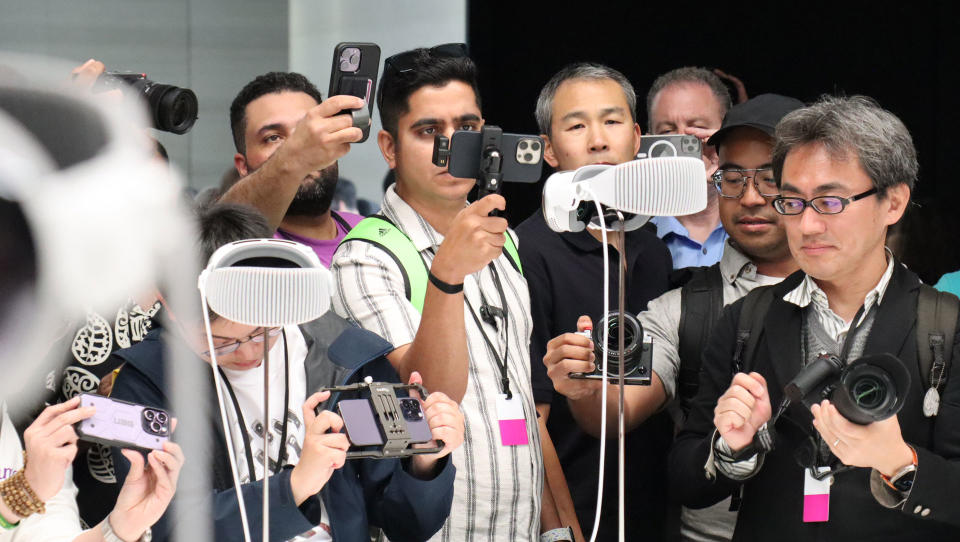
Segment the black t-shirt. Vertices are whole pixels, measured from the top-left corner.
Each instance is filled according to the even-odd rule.
[[[587,232],[559,234],[550,230],[539,212],[526,219],[517,229],[521,262],[530,289],[533,326],[530,349],[532,386],[536,403],[551,404],[547,426],[560,460],[584,535],[589,536],[593,525],[596,501],[600,441],[580,430],[570,411],[565,397],[555,392],[542,361],[548,340],[563,333],[576,331],[578,316],[585,314],[598,323],[603,313],[603,246]],[[660,540],[667,517],[667,456],[672,438],[672,425],[667,414],[661,411],[627,435],[626,450],[625,528],[627,533],[642,533],[645,540]],[[625,282],[627,311],[635,314],[645,309],[648,302],[668,290],[672,260],[668,249],[652,232],[641,229],[626,233],[627,276]],[[598,540],[616,539],[617,533],[617,439],[607,441],[603,508]],[[618,309],[619,253],[610,246],[610,310]]]

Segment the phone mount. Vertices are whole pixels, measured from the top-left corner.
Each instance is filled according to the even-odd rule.
[[[436,440],[437,446],[428,448],[410,448],[412,438],[404,415],[400,409],[399,400],[396,390],[417,390],[423,398],[428,395],[427,390],[420,384],[409,384],[374,382],[368,376],[363,382],[347,385],[323,388],[318,391],[329,391],[333,393],[354,392],[362,396],[369,394],[368,398],[376,413],[380,429],[385,442],[380,446],[365,447],[361,450],[349,450],[346,454],[347,459],[370,458],[379,459],[408,457],[412,455],[441,452],[445,444],[440,440]]]
[[[481,139],[478,173],[477,177],[478,193],[478,200],[490,194],[500,193],[503,177],[502,167],[503,163],[503,152],[501,148],[503,134],[503,130],[499,127],[491,125],[485,125],[480,129]],[[450,138],[441,134],[436,134],[434,142],[433,163],[440,167],[448,167],[451,149]],[[490,213],[492,217],[497,214],[497,209]]]

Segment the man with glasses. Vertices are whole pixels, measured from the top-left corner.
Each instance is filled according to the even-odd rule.
[[[336,283],[333,305],[336,312],[398,346],[388,357],[402,378],[418,370],[427,389],[442,391],[459,402],[467,423],[465,445],[453,454],[457,470],[453,512],[436,540],[536,540],[538,536],[543,473],[539,433],[530,382],[529,340],[531,331],[529,292],[516,260],[504,250],[517,243],[504,218],[489,215],[492,210],[506,208],[503,196],[493,194],[469,204],[466,197],[477,180],[456,178],[431,162],[435,134],[451,136],[455,130],[479,130],[483,124],[475,68],[462,43],[408,51],[386,58],[378,105],[384,128],[376,137],[384,158],[397,179],[385,193],[380,216],[372,219],[369,239],[350,234],[337,249],[331,269]],[[415,285],[423,297],[412,295]],[[363,221],[353,232],[365,230]]]
[[[368,541],[370,526],[380,527],[393,540],[426,540],[441,527],[451,508],[455,469],[446,456],[463,441],[463,422],[456,403],[437,391],[424,398],[423,412],[434,437],[444,440],[445,448],[437,454],[416,455],[407,460],[345,459],[350,444],[343,430],[344,421],[326,403],[331,394],[317,389],[341,384],[346,369],[333,364],[327,348],[351,325],[330,311],[315,320],[299,325],[263,328],[228,320],[210,311],[210,325],[217,365],[223,378],[226,417],[232,438],[233,454],[252,536],[259,538],[262,527],[261,502],[264,455],[268,457],[271,540]],[[114,381],[113,398],[166,409],[171,391],[166,387],[164,350],[167,341],[182,340],[200,359],[182,362],[213,362],[202,323],[179,320],[176,307],[166,309],[175,324],[165,333],[153,330],[142,343],[114,354],[125,363]],[[211,378],[207,395],[197,400],[213,403],[209,420],[178,412],[180,421],[211,434],[211,458],[190,458],[191,468],[211,468],[215,540],[242,540],[241,521],[221,419],[217,413],[216,392]],[[265,219],[251,208],[233,204],[217,204],[200,212],[201,256],[207,260],[222,245],[243,239],[264,237],[270,231]],[[369,367],[379,370],[377,380],[396,376],[385,361],[375,361],[357,371],[362,376]],[[354,337],[350,354],[363,350],[366,341],[375,341],[378,350],[390,346],[369,335]],[[263,420],[264,388],[269,387],[271,420]],[[127,474],[130,462],[117,460],[117,478],[122,481]],[[265,375],[263,363],[264,342],[270,353],[270,373]],[[158,540],[164,540],[168,523],[162,520],[155,529]],[[420,377],[413,373],[404,382],[416,382]],[[205,494],[210,488],[192,488]]]
[[[624,398],[627,429],[633,434],[650,416],[669,402],[668,411],[680,427],[699,383],[700,353],[723,306],[735,301],[757,286],[775,283],[796,270],[779,216],[769,204],[779,192],[773,180],[772,163],[773,136],[776,125],[785,114],[803,106],[799,100],[767,93],[731,108],[723,120],[722,126],[708,141],[718,149],[720,168],[714,175],[714,186],[719,196],[719,215],[724,227],[730,234],[720,262],[709,267],[690,268],[678,273],[676,280],[687,283],[653,300],[639,316],[642,326],[653,338],[653,376],[651,386],[628,386]],[[544,360],[558,392],[566,395],[573,409],[586,399],[585,390],[598,387],[588,381],[568,378],[568,372],[591,370],[595,360],[588,339],[569,332],[551,341]],[[707,510],[682,510],[680,531],[682,540],[703,541],[729,540],[736,516],[728,512],[729,503],[721,503]],[[599,426],[599,415],[580,420],[584,427]],[[592,323],[587,317],[581,317],[579,330]],[[639,482],[650,493],[649,478]],[[676,526],[672,526],[670,536],[676,537]]]
[[[942,378],[920,382],[919,349],[930,346],[918,343],[917,330],[920,290],[926,288],[913,273],[898,263],[884,245],[888,228],[902,217],[919,170],[911,137],[901,121],[867,97],[827,98],[789,114],[778,124],[772,164],[781,195],[772,201],[781,218],[791,253],[801,269],[777,285],[756,289],[724,312],[704,353],[699,390],[671,454],[671,482],[686,505],[704,507],[733,494],[740,507],[733,540],[955,540],[960,534],[960,507],[951,493],[960,481],[956,463],[960,442],[960,378]],[[860,426],[846,419],[826,399],[809,409],[793,402],[773,419],[773,406],[783,405],[784,388],[802,368],[824,353],[840,356],[845,364],[867,354],[890,353],[901,359],[913,379],[905,405],[897,416]],[[922,399],[929,386],[942,397],[937,408],[924,408]],[[951,329],[953,360],[960,354],[960,340]]]

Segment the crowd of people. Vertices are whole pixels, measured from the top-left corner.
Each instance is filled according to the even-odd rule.
[[[888,246],[888,231],[904,217],[919,171],[908,127],[868,96],[825,96],[810,104],[777,93],[749,97],[736,79],[704,68],[682,67],[658,76],[646,95],[647,133],[693,135],[702,142],[707,207],[693,215],[655,218],[646,226],[626,231],[554,232],[539,211],[512,230],[500,214],[510,204],[498,193],[467,201],[477,179],[456,178],[432,161],[435,136],[484,127],[477,70],[461,43],[404,51],[385,59],[376,99],[382,126],[375,139],[393,176],[376,215],[365,217],[337,203],[338,161],[363,134],[344,111],[366,106],[357,96],[322,96],[314,84],[296,72],[266,72],[240,89],[229,109],[236,173],[195,201],[198,239],[185,240],[205,263],[220,247],[246,239],[284,239],[309,247],[332,276],[331,310],[315,321],[276,328],[247,325],[210,312],[210,348],[202,321],[194,321],[160,292],[121,306],[114,317],[92,313],[77,326],[44,407],[9,413],[4,402],[0,446],[0,540],[166,540],[176,519],[166,510],[175,498],[209,498],[216,540],[242,540],[240,493],[253,534],[262,529],[263,459],[268,459],[271,540],[364,541],[380,535],[390,540],[612,541],[618,536],[617,447],[609,444],[601,459],[601,440],[616,439],[618,386],[570,376],[594,371],[599,361],[593,341],[584,334],[605,316],[604,279],[615,285],[624,259],[626,305],[653,340],[651,384],[624,387],[626,539],[683,541],[954,540],[960,533],[960,506],[949,490],[960,480],[960,378],[951,378],[951,360],[960,355],[956,274],[943,277],[940,294],[920,280]],[[641,145],[637,92],[624,74],[609,66],[576,62],[546,81],[532,109],[543,141],[543,160],[557,171],[635,160]],[[211,457],[188,457],[173,441],[148,454],[79,440],[73,425],[95,413],[76,396],[93,392],[149,407],[171,409],[169,344],[185,345],[198,363],[217,363],[228,412],[198,421],[176,411],[177,422],[212,437]],[[378,351],[357,375],[424,385],[423,414],[441,451],[402,459],[349,459],[344,424],[328,391],[344,377],[328,348],[346,335],[351,349]],[[846,365],[872,354],[894,354],[912,375],[899,413],[868,424],[846,418],[827,392],[807,403],[784,400],[797,373],[831,355]],[[94,81],[105,68],[92,60],[76,69],[75,83]],[[213,488],[195,487],[192,468],[211,472]],[[217,413],[218,384],[211,378],[204,401]],[[262,420],[264,387],[269,391],[274,419]],[[604,238],[616,251],[605,277]],[[18,205],[0,195],[5,214],[15,216]],[[932,320],[937,341],[918,333]],[[607,434],[600,433],[605,385]],[[736,81],[740,92],[732,98],[724,79]],[[265,375],[263,350],[275,361]]]

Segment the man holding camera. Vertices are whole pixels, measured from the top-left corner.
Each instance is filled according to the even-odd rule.
[[[584,314],[599,321],[603,316],[603,258],[600,231],[592,228],[576,233],[556,233],[549,229],[541,212],[537,212],[519,226],[521,259],[531,292],[533,327],[530,349],[533,364],[532,381],[538,408],[555,443],[562,471],[548,469],[547,476],[554,494],[564,494],[553,487],[566,479],[581,529],[592,529],[596,505],[599,446],[599,380],[580,380],[582,393],[568,400],[562,387],[552,384],[543,364],[549,340],[565,332],[577,330],[577,318]],[[541,90],[535,113],[545,142],[544,159],[557,170],[573,170],[589,164],[617,164],[634,159],[640,144],[640,128],[635,119],[636,97],[634,89],[623,74],[607,66],[585,63],[568,65],[552,77]],[[631,433],[627,441],[629,478],[644,481],[628,485],[627,498],[633,511],[627,518],[628,531],[660,532],[665,514],[665,459],[670,440],[669,417],[659,416],[656,421]],[[667,289],[671,262],[668,250],[654,234],[642,228],[626,232],[624,240],[627,263],[627,310],[636,313]],[[607,447],[605,496],[598,540],[616,536],[617,489],[616,446]],[[616,394],[610,394],[609,431],[616,432]],[[619,273],[616,265],[611,265],[610,283],[616,285]],[[613,247],[618,232],[607,233]],[[611,308],[616,308],[616,294],[612,293]]]
[[[357,214],[330,210],[338,178],[337,160],[349,151],[350,144],[362,138],[362,130],[354,126],[350,114],[337,114],[344,109],[365,107],[363,99],[352,96],[333,96],[323,101],[318,89],[301,74],[289,72],[271,72],[257,77],[242,89],[231,104],[230,114],[231,128],[237,152],[234,156],[234,164],[241,178],[221,197],[222,201],[247,204],[255,207],[267,217],[270,227],[276,230],[275,237],[296,241],[313,248],[324,265],[329,267],[334,251],[347,232],[363,218]]]
[[[896,262],[884,245],[887,229],[903,216],[918,169],[912,139],[902,122],[867,97],[827,98],[789,114],[778,124],[772,165],[781,195],[772,200],[786,231],[789,248],[801,270],[777,285],[758,288],[725,310],[704,353],[699,389],[670,458],[671,483],[686,506],[706,507],[732,494],[740,509],[733,540],[955,540],[960,532],[956,500],[947,495],[960,479],[954,460],[960,448],[958,428],[960,380],[949,377],[947,368],[927,372],[919,363],[930,344],[916,332],[934,307],[923,301],[925,288],[914,274]],[[785,405],[785,386],[823,353],[838,356],[846,365],[869,354],[889,353],[898,357],[912,376],[903,409],[896,415],[865,425],[854,424],[821,396],[806,399],[809,409],[798,401]],[[946,335],[953,359],[960,355],[956,329],[938,329]],[[870,390],[896,394],[897,382],[890,380]],[[924,394],[943,398],[924,406]]]
[[[716,165],[717,151],[706,143],[708,138],[719,129],[725,114],[732,105],[729,91],[717,75],[706,68],[681,67],[661,75],[654,82],[648,92],[646,101],[649,132],[653,134],[685,134],[697,136],[703,144],[703,154],[709,176]],[[708,266],[720,261],[727,235],[719,220],[716,194],[707,185],[708,203],[704,210],[694,214],[678,217],[655,217],[652,221],[657,227],[657,234],[666,244],[672,255],[675,269],[696,266]]]
[[[455,178],[431,161],[436,133],[451,136],[455,130],[481,130],[482,124],[475,67],[462,43],[403,52],[386,59],[378,99],[383,128],[377,138],[385,160],[396,175],[396,183],[387,189],[372,240],[347,236],[335,253],[332,269],[336,286],[332,305],[337,313],[386,338],[397,347],[388,357],[403,379],[418,370],[428,390],[442,391],[459,402],[466,420],[466,442],[453,455],[457,470],[453,512],[436,540],[537,540],[543,476],[539,435],[529,376],[530,301],[527,285],[514,259],[504,248],[516,244],[504,218],[489,215],[492,210],[506,208],[503,196],[492,194],[468,205],[467,197],[476,179]],[[423,297],[411,302],[412,287],[424,288]]]

